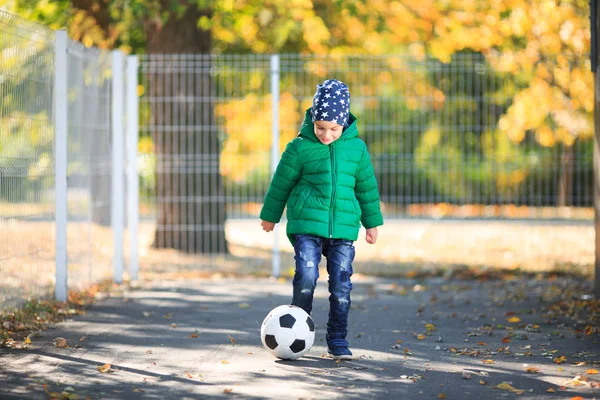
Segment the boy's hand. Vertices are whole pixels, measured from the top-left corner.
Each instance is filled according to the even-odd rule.
[[[275,223],[267,221],[262,220],[261,223],[262,229],[266,232],[274,231],[273,230],[275,226]]]
[[[378,234],[376,226],[375,228],[366,229],[366,239],[367,243],[371,244],[375,244],[377,240],[377,236]]]

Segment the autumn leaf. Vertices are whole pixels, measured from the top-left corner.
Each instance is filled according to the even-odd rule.
[[[29,336],[28,335],[24,341],[25,344],[28,345],[32,343],[32,342]]]
[[[588,369],[586,372],[586,374],[590,375],[594,375],[599,373],[599,371],[595,369]]]
[[[69,347],[66,339],[62,337],[57,337],[54,341],[53,343],[55,347],[62,348],[67,348]]]
[[[438,399],[445,399],[448,397],[443,393],[441,393],[438,395]]]
[[[487,343],[481,341],[477,343],[477,345],[482,346],[487,346]]]
[[[107,363],[102,366],[97,366],[97,369],[102,373],[106,373],[113,372],[115,371],[111,369],[111,364]]]
[[[194,377],[187,371],[185,371],[186,376],[191,379]]]
[[[425,338],[426,337],[422,334],[418,334],[417,337],[418,340],[424,340]]]
[[[512,340],[508,337],[504,337],[501,341],[501,342],[506,343],[510,343],[511,341]]]
[[[557,364],[565,363],[567,360],[568,359],[564,356],[560,356],[553,359],[553,362]]]
[[[487,381],[481,380],[479,380],[479,384],[482,385],[483,385],[487,384]]]
[[[223,393],[228,394],[232,393],[233,391],[233,389],[231,388],[227,388],[223,390]]]
[[[524,390],[520,390],[513,387],[510,383],[506,382],[502,382],[496,386],[493,386],[493,388],[510,391],[519,395],[525,392]]]
[[[495,364],[495,361],[491,359],[484,359],[481,361],[485,364]]]
[[[533,374],[538,373],[540,372],[540,368],[534,367],[527,367],[526,370],[527,373],[529,373]]]
[[[553,388],[551,387],[547,389],[546,392],[553,393],[554,393],[557,391]]]
[[[228,364],[230,363],[226,360],[223,360],[222,359],[221,364]]]
[[[521,322],[521,319],[515,316],[512,317],[507,319],[508,322],[511,323],[517,323]]]
[[[230,339],[231,344],[235,345],[236,343],[236,341],[232,336],[228,335],[229,341]]]
[[[435,331],[436,329],[435,325],[434,325],[430,323],[429,323],[425,325],[427,326],[426,327],[427,331]]]

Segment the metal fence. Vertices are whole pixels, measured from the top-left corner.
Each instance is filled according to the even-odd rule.
[[[117,282],[123,279],[122,263],[125,238],[125,183],[124,88],[125,59],[122,53],[88,48],[67,38],[66,31],[54,31],[0,10],[0,209],[0,310],[17,304],[29,298],[45,298],[53,294],[60,300],[66,299],[68,290],[87,286],[113,274]],[[113,162],[115,149],[120,152],[119,162]],[[134,87],[138,84],[134,78],[131,83]]]
[[[459,54],[449,62],[405,56],[213,55],[152,55],[139,58],[85,47],[68,39],[65,31],[54,31],[0,11],[0,277],[0,309],[31,297],[55,296],[64,300],[68,289],[84,286],[110,276],[121,283],[127,266],[131,278],[137,278],[138,259],[144,275],[228,272],[286,275],[293,273],[293,251],[285,236],[285,217],[274,233],[263,233],[258,217],[274,168],[286,144],[296,136],[306,108],[310,106],[316,84],[333,77],[348,83],[361,137],[369,147],[379,184],[385,221],[375,247],[358,238],[355,271],[367,273],[387,273],[461,265],[538,269],[593,266],[594,255],[592,139],[580,134],[570,144],[541,142],[534,131],[515,141],[498,127],[520,88],[528,84],[498,70],[481,54]],[[566,103],[576,104],[566,93]],[[576,67],[582,60],[570,60]]]
[[[141,240],[143,265],[149,268],[289,273],[293,268],[292,250],[285,236],[285,219],[275,234],[261,232],[258,215],[274,166],[285,145],[296,135],[317,84],[332,76],[349,84],[352,98],[351,110],[357,117],[360,134],[369,147],[379,182],[385,220],[377,246],[365,245],[362,236],[357,243],[357,272],[391,272],[425,266],[472,265],[542,269],[552,267],[587,266],[593,265],[592,140],[581,136],[572,146],[540,144],[532,133],[519,142],[498,131],[499,120],[513,102],[517,85],[514,75],[499,73],[481,54],[459,54],[449,63],[405,56],[219,55],[154,55],[141,57],[140,78],[145,91],[140,98]],[[175,249],[179,252],[162,252],[157,249]]]

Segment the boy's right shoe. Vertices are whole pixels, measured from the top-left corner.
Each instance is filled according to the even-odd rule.
[[[332,357],[335,360],[350,360],[354,359],[352,352],[349,350],[348,346],[340,345],[337,346],[335,345],[328,347],[328,352]]]

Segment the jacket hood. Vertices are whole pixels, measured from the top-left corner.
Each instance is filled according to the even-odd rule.
[[[312,141],[320,142],[315,134],[314,129],[314,124],[312,121],[312,107],[307,109],[305,113],[305,117],[299,132],[298,136],[299,136]],[[342,134],[338,140],[347,140],[353,138],[358,137],[358,131],[356,122],[357,118],[350,112],[349,117],[348,126],[344,128]]]

